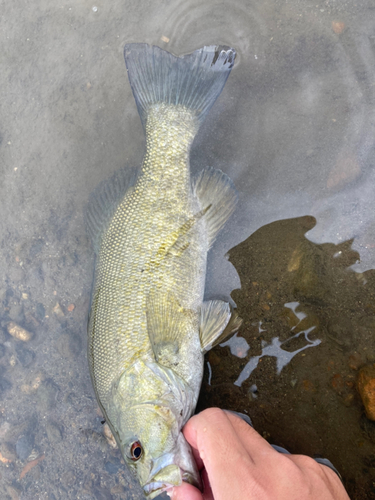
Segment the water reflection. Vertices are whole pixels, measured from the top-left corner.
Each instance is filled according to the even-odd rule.
[[[355,272],[351,267],[359,258],[359,254],[352,249],[353,241],[349,240],[336,245],[331,243],[315,244],[306,237],[316,224],[314,217],[307,216],[299,218],[277,221],[262,227],[242,243],[229,251],[229,259],[239,274],[242,288],[233,291],[232,296],[245,323],[236,337],[207,354],[211,368],[210,387],[204,382],[199,408],[216,405],[250,414],[257,429],[274,442],[295,452],[328,456],[343,473],[352,498],[362,498],[358,492],[372,491],[373,472],[364,466],[372,455],[375,436],[375,425],[364,417],[362,404],[355,388],[358,369],[365,364],[375,362],[375,308],[374,295],[375,271]],[[245,345],[248,350],[247,355],[241,357]]]

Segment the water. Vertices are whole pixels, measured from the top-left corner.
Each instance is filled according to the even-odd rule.
[[[326,456],[339,468],[352,499],[375,498],[375,425],[366,419],[355,385],[359,367],[375,361],[374,212],[375,7],[372,1],[256,1],[74,2],[55,4],[41,0],[34,2],[10,2],[2,4],[1,111],[1,216],[0,447],[0,497],[6,499],[142,499],[141,493],[121,464],[119,453],[107,445],[89,377],[86,358],[86,325],[94,257],[84,231],[83,212],[94,186],[124,166],[140,164],[145,140],[126,76],[122,53],[125,42],[148,42],[181,54],[211,43],[231,44],[239,52],[236,65],[218,102],[214,106],[195,141],[191,157],[193,173],[208,165],[224,169],[240,189],[240,206],[211,252],[206,296],[232,297],[245,321],[237,339],[208,353],[199,409],[213,404],[250,414],[257,430],[272,442],[295,452]],[[11,319],[34,334],[29,342],[17,341],[6,332]]]

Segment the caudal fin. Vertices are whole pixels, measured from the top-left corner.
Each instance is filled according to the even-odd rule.
[[[181,105],[194,110],[199,121],[202,122],[222,90],[233,66],[236,53],[234,49],[224,46],[206,46],[191,53],[180,57],[175,56],[156,46],[135,43],[125,45],[124,54],[129,80],[144,128],[149,107],[158,103],[166,103],[172,105]]]

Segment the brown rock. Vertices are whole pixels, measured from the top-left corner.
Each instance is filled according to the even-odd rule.
[[[341,34],[344,30],[345,29],[345,25],[343,22],[337,21],[332,21],[332,30],[333,30],[335,34]]]
[[[25,342],[29,341],[32,337],[32,334],[23,328],[12,321],[8,323],[7,328],[8,333],[12,336],[17,339]]]
[[[63,318],[64,317],[64,313],[59,303],[57,302],[53,309],[53,313],[59,318]]]
[[[349,367],[353,370],[358,370],[358,369],[361,365],[363,362],[361,357],[359,353],[355,352],[349,356],[349,360],[348,361]]]
[[[366,415],[369,420],[375,421],[375,365],[367,365],[362,368],[359,373],[357,381],[357,387],[363,403],[365,408]]]

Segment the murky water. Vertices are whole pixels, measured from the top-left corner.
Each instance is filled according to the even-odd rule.
[[[94,187],[122,167],[140,165],[145,142],[126,74],[122,51],[126,42],[149,42],[180,55],[212,42],[231,45],[239,51],[236,64],[224,90],[201,129],[192,151],[193,173],[210,164],[229,173],[240,191],[240,206],[211,252],[206,297],[231,295],[245,321],[235,340],[208,353],[199,409],[213,404],[249,414],[264,437],[295,452],[328,457],[341,472],[352,499],[375,499],[375,424],[366,419],[356,386],[359,368],[375,361],[375,276],[374,197],[375,79],[375,6],[372,0],[236,1],[91,2],[83,1],[54,3],[38,0],[34,2],[9,2],[2,4],[1,107],[1,282],[0,379],[0,495],[5,500],[139,499],[143,496],[124,468],[118,451],[108,446],[90,382],[86,357],[86,324],[94,258],[84,230],[84,208]],[[32,333],[32,340],[18,341],[7,333],[11,320]]]

